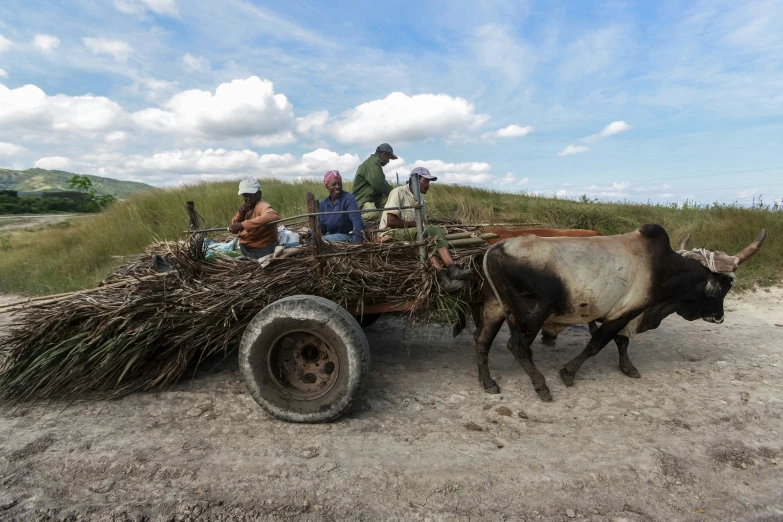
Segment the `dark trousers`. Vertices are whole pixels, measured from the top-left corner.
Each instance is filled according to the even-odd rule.
[[[253,249],[247,248],[244,244],[240,243],[240,250],[243,256],[252,259],[259,259],[267,255],[274,253],[275,247],[278,246],[274,243],[260,249]]]

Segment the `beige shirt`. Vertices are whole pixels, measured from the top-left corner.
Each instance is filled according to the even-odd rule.
[[[412,206],[417,203],[414,194],[409,190],[408,183],[392,190],[389,195],[384,208]],[[415,209],[406,209],[404,210],[395,210],[383,211],[379,229],[385,229],[388,227],[387,222],[387,217],[390,212],[405,221],[415,221]],[[422,213],[426,217],[426,206],[422,197]]]

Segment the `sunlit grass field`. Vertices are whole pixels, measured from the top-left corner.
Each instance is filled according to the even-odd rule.
[[[242,202],[237,193],[237,182],[231,181],[199,184],[141,193],[114,205],[102,214],[70,221],[64,224],[0,233],[0,291],[27,294],[50,294],[94,286],[114,266],[122,262],[122,256],[142,252],[151,241],[183,239],[188,224],[183,202],[194,201],[197,210],[211,226],[227,225]],[[631,232],[644,223],[657,223],[667,230],[675,248],[687,232],[692,234],[691,247],[699,246],[735,254],[753,240],[762,228],[767,229],[768,237],[763,249],[739,271],[737,286],[742,288],[779,283],[783,271],[783,212],[764,209],[750,209],[733,206],[687,206],[683,208],[639,204],[586,202],[540,197],[453,185],[434,183],[426,197],[429,217],[457,219],[464,223],[539,223],[546,227],[594,229],[605,235]],[[327,196],[321,182],[309,181],[290,183],[277,180],[261,180],[264,198],[284,217],[305,213],[306,192],[313,192],[318,200]],[[344,186],[350,191],[350,182]]]

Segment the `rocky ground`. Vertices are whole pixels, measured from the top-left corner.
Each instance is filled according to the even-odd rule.
[[[629,522],[691,520],[783,521],[783,291],[774,289],[727,300],[727,320],[721,325],[668,318],[659,329],[632,339],[630,355],[643,378],[631,379],[619,372],[614,345],[583,366],[572,389],[564,387],[556,371],[588,342],[587,328],[573,328],[563,333],[554,349],[535,343],[536,362],[547,378],[556,401],[540,403],[527,376],[503,347],[508,333],[501,332],[489,360],[502,395],[486,395],[477,382],[472,339],[467,333],[453,340],[448,331],[438,328],[417,329],[398,319],[385,317],[367,330],[374,362],[362,405],[347,418],[329,425],[289,425],[268,417],[249,396],[239,375],[234,354],[221,363],[205,365],[191,378],[166,391],[138,394],[113,402],[26,406],[0,415],[0,520],[569,520]]]

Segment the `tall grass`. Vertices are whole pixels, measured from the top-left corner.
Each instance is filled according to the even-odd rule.
[[[187,224],[183,201],[195,201],[197,210],[211,226],[227,225],[242,202],[237,194],[236,181],[192,185],[138,194],[97,216],[71,221],[69,226],[45,227],[5,234],[0,251],[0,291],[33,294],[55,293],[93,286],[114,266],[122,262],[121,256],[141,252],[151,241],[181,239]],[[753,240],[763,227],[769,232],[767,242],[755,257],[740,269],[739,286],[778,284],[783,274],[783,243],[779,239],[783,233],[783,212],[727,206],[674,208],[662,206],[621,203],[608,204],[537,197],[452,185],[433,183],[426,197],[429,216],[455,218],[467,223],[512,222],[536,222],[548,227],[593,229],[605,235],[629,232],[646,223],[660,223],[668,232],[675,247],[686,233],[692,233],[692,245],[736,253]],[[315,181],[288,183],[277,180],[261,180],[264,196],[283,217],[305,213],[305,193],[311,190],[319,199],[327,196],[323,185]]]

